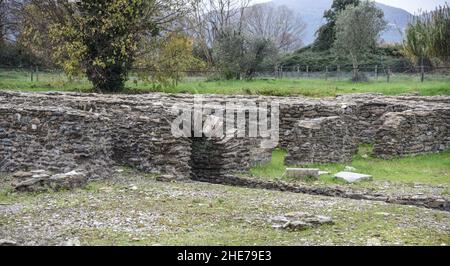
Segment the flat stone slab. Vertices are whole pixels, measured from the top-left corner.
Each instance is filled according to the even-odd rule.
[[[360,182],[363,181],[370,181],[374,178],[373,177],[369,175],[361,174],[350,172],[340,172],[335,175],[336,178],[341,179],[350,183]]]
[[[319,169],[305,168],[287,168],[286,171],[285,176],[289,178],[310,178],[308,179],[314,178],[316,179],[319,175],[320,170]]]
[[[80,172],[75,171],[67,172],[69,173],[58,174],[51,176],[47,174],[43,171],[35,171],[31,173],[32,177],[27,179],[15,177],[19,179],[14,182],[13,186],[16,191],[23,192],[31,192],[44,191],[50,188],[54,190],[72,189],[85,186],[88,180],[85,174]],[[19,176],[27,176],[21,173]]]
[[[324,171],[319,171],[319,176],[323,175],[327,175],[331,173],[330,172]]]
[[[334,220],[330,217],[318,215],[313,215],[300,212],[296,212],[294,213],[289,213],[283,216],[277,216],[272,218],[271,221],[274,223],[272,227],[275,229],[300,230],[304,230],[315,227],[323,225],[334,225]]]

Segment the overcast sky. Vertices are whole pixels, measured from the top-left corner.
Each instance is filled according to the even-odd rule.
[[[445,2],[450,3],[450,0],[375,0],[378,2],[392,6],[402,8],[412,13],[417,13],[418,10],[432,10],[436,7],[440,5],[447,3]],[[253,0],[254,3],[268,2],[268,0]],[[294,1],[296,0],[291,0]]]

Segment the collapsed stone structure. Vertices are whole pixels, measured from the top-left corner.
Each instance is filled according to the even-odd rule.
[[[35,169],[43,169],[54,172],[65,172],[77,169],[85,170],[94,177],[107,175],[109,169],[116,165],[129,165],[145,172],[167,174],[179,179],[192,179],[220,183],[231,174],[246,171],[253,165],[269,161],[272,149],[263,147],[264,139],[234,137],[210,138],[203,136],[199,138],[173,136],[170,123],[178,117],[172,106],[182,103],[188,106],[194,102],[192,95],[151,94],[141,95],[107,95],[64,93],[22,93],[0,92],[0,172]],[[295,97],[232,96],[204,95],[203,100],[225,110],[226,102],[249,101],[258,104],[266,102],[279,102],[279,146],[288,150],[287,163],[291,165],[350,161],[360,143],[375,143],[374,155],[385,158],[414,154],[443,151],[450,148],[450,97],[429,97],[407,96],[390,97],[374,95],[347,95],[334,98],[314,99]],[[202,120],[207,121],[209,116],[202,114]]]
[[[349,160],[357,151],[358,146],[351,128],[347,120],[338,116],[332,116],[299,120],[292,130],[292,134],[287,134],[283,140],[285,146],[289,152],[286,158],[286,163],[290,165],[295,165],[313,163],[344,162]]]
[[[432,110],[412,110],[396,113],[387,113],[382,117],[383,124],[379,129],[375,137],[375,144],[374,151],[377,156],[388,159],[397,156],[411,155],[424,153],[439,152],[444,151],[450,147],[450,109],[444,108],[439,108]]]

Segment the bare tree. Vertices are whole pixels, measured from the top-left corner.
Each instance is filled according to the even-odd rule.
[[[6,1],[4,0],[0,0],[0,44],[4,42],[5,36],[6,32],[5,34],[6,15]]]
[[[252,6],[246,9],[245,12],[244,18],[246,30],[251,35],[272,40],[277,45],[280,50],[287,52],[300,48],[303,45],[302,38],[306,28],[306,23],[302,20],[300,16],[285,6],[276,6],[273,4],[270,3],[266,4],[261,4]]]
[[[13,19],[11,10],[12,6],[12,0],[0,0],[0,44],[3,43],[9,39],[9,35],[12,33],[13,27]]]
[[[228,34],[228,30],[232,28],[237,31],[237,35],[241,33],[243,28],[243,17],[244,11],[248,6],[251,0],[193,0],[191,7],[191,13],[187,20],[187,30],[195,39],[205,58],[209,64],[213,64],[213,58],[211,49],[216,39]]]

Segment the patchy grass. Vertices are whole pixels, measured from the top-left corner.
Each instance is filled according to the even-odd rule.
[[[300,95],[312,97],[325,97],[348,93],[381,93],[387,95],[396,95],[404,93],[418,93],[425,96],[436,95],[450,95],[450,76],[430,76],[424,83],[420,82],[418,77],[400,75],[395,77],[388,83],[383,79],[376,80],[364,83],[354,83],[350,81],[340,80],[312,78],[292,79],[257,79],[249,81],[241,80],[220,81],[187,80],[174,87],[163,88],[152,83],[143,81],[127,81],[125,93],[139,93],[158,92],[204,94],[233,94],[256,95],[268,95],[281,96]],[[0,89],[6,90],[43,92],[48,91],[66,91],[87,92],[91,90],[91,86],[87,79],[83,78],[70,81],[61,73],[47,73],[43,72],[39,74],[39,81],[31,82],[30,73],[14,71],[0,71]]]
[[[387,204],[273,191],[232,187],[202,183],[162,183],[126,174],[121,179],[130,182],[121,184],[116,182],[105,181],[93,183],[86,188],[69,192],[47,193],[36,195],[14,197],[13,203],[0,208],[12,207],[15,211],[11,213],[6,211],[0,212],[0,229],[6,237],[20,242],[35,241],[41,244],[57,245],[68,239],[78,238],[84,245],[237,245],[365,245],[374,239],[382,245],[450,245],[450,235],[447,230],[450,219],[449,213],[412,207]],[[301,231],[288,231],[273,229],[270,217],[297,211],[332,217],[336,225],[328,225]],[[136,184],[137,190],[127,189],[131,184]],[[26,208],[21,208],[24,202],[26,198]]]
[[[328,183],[343,183],[334,178],[333,175],[344,170],[347,165],[356,168],[357,172],[372,175],[375,181],[386,181],[404,183],[444,184],[450,186],[450,150],[439,154],[433,154],[387,160],[371,157],[372,146],[365,145],[360,147],[358,154],[353,159],[353,161],[346,164],[335,163],[329,164],[317,164],[303,165],[298,167],[318,168],[324,171],[330,172],[330,175],[321,176],[321,181]],[[286,155],[286,151],[280,150],[274,150],[272,160],[269,164],[256,167],[251,170],[251,175],[271,180],[278,179],[282,179],[286,168],[284,164],[284,159]]]

